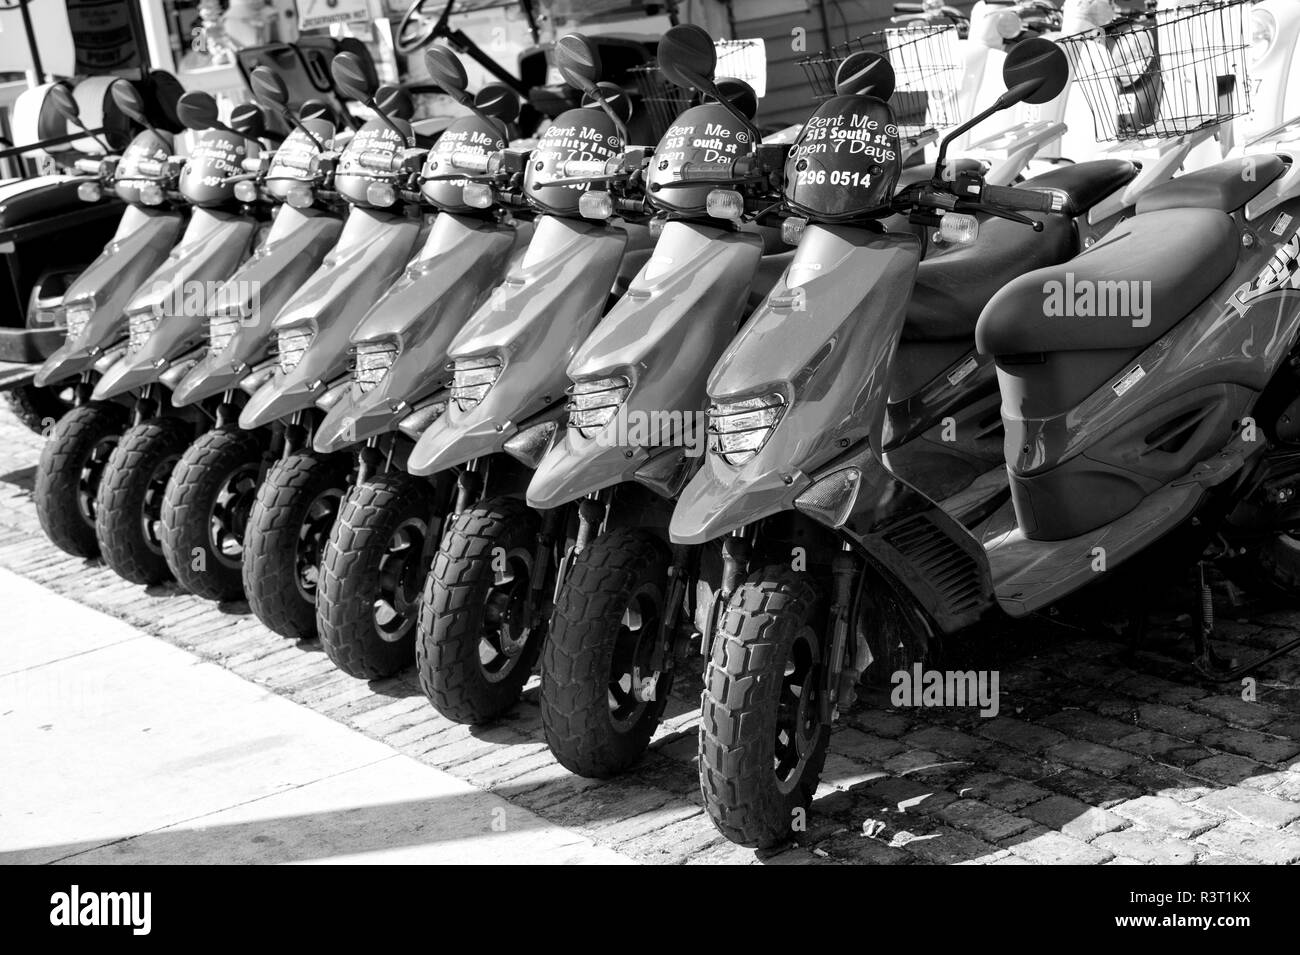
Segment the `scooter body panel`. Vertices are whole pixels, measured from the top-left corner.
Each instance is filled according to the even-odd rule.
[[[628,243],[628,232],[620,227],[546,215],[538,218],[529,248],[493,294],[472,316],[450,346],[450,359],[493,356],[500,360],[500,371],[493,385],[477,403],[463,408],[454,395],[445,413],[430,425],[412,451],[407,468],[414,474],[430,474],[501,450],[521,422],[558,401],[568,384],[565,369],[604,313]]]
[[[392,430],[417,402],[448,385],[451,375],[446,369],[449,347],[460,329],[501,280],[513,256],[521,252],[532,233],[531,223],[504,224],[445,212],[438,215],[419,254],[396,283],[365,316],[351,337],[352,344],[377,343],[395,345],[397,353],[377,383],[365,389],[355,378],[349,391],[333,406],[313,435],[315,450],[328,453]]]
[[[538,465],[528,490],[527,503],[538,509],[554,508],[602,488],[634,479],[636,471],[665,443],[702,442],[705,431],[692,423],[707,404],[706,382],[711,368],[736,333],[762,253],[761,243],[756,237],[712,226],[676,221],[666,224],[654,252],[621,299],[587,339],[568,366],[568,378],[577,381],[623,376],[630,382],[630,394],[605,428],[587,437],[570,426]],[[636,421],[643,432],[656,421],[666,426],[648,443],[628,441],[629,423]],[[698,446],[692,455],[698,457],[704,447]]]
[[[199,303],[205,301],[207,284],[226,280],[235,270],[250,249],[258,224],[250,217],[213,209],[195,208],[183,238],[160,267],[153,272],[126,306],[128,329],[137,322],[149,330],[141,342],[134,332],[126,354],[98,383],[93,395],[96,401],[106,399],[155,381],[172,359],[194,348],[207,332],[206,308],[187,306],[197,287]]]
[[[58,382],[91,368],[103,351],[125,336],[127,328],[126,307],[141,285],[166,261],[168,254],[179,240],[185,225],[185,214],[179,210],[127,205],[114,237],[101,253],[75,280],[63,297],[66,309],[89,311],[89,317],[82,328],[49,357],[36,374],[35,383],[42,386]]]
[[[265,240],[224,285],[208,313],[209,331],[220,321],[224,341],[209,341],[209,349],[195,367],[182,379],[172,396],[173,405],[185,406],[234,388],[252,366],[267,358],[273,338],[273,321],[283,307],[318,267],[343,230],[340,217],[313,208],[299,209],[285,204],[279,208]]]
[[[878,435],[885,411],[890,365],[903,327],[920,254],[919,242],[912,236],[875,234],[847,226],[808,225],[790,268],[723,355],[710,378],[707,390],[714,404],[777,393],[786,408],[755,455],[736,467],[711,450],[681,496],[669,528],[673,541],[698,544],[787,508],[808,483],[808,475],[850,446]]]
[[[421,232],[421,222],[392,213],[353,206],[344,225],[338,242],[302,288],[286,303],[272,324],[277,335],[296,329],[311,339],[291,364],[282,353],[274,377],[257,391],[241,413],[239,426],[249,431],[311,406],[347,369],[348,342],[358,320],[397,278],[411,256]]]

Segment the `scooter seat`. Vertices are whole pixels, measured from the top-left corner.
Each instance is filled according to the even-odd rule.
[[[932,254],[921,262],[902,338],[907,341],[969,341],[983,307],[1003,285],[1028,270],[1054,265],[1067,260],[1077,252],[1077,237],[1070,221],[1134,178],[1138,169],[1130,162],[1122,160],[1099,160],[1061,166],[1023,182],[1025,188],[1056,190],[1067,198],[1062,213],[1034,217],[1044,222],[1044,231],[1036,234],[1028,226],[982,215],[979,238],[971,245],[950,247]]]
[[[1126,160],[1112,159],[1062,164],[1027,181],[1026,186],[1041,189],[1050,189],[1060,193],[1065,197],[1065,205],[1062,211],[1073,217],[1082,215],[1107,196],[1126,185],[1136,177],[1139,168],[1133,163]]]
[[[1070,218],[1062,214],[1032,215],[1045,223],[1043,232],[1035,232],[1028,226],[1002,219],[981,216],[980,231],[976,241],[968,245],[949,246],[933,253],[920,263],[902,337],[908,341],[969,341],[981,311],[992,296],[1010,280],[1028,270],[1056,264],[1069,259],[1077,247],[1077,239]]]
[[[1192,208],[1212,209],[1230,213],[1244,206],[1284,172],[1287,164],[1277,155],[1266,154],[1245,159],[1234,159],[1174,178],[1150,189],[1137,202],[1136,211],[1139,215],[1167,209]]]
[[[978,320],[975,337],[978,351],[998,357],[1033,356],[1064,352],[1115,352],[1127,356],[1096,370],[1104,381],[1127,359],[1161,336],[1210,295],[1236,267],[1239,239],[1232,218],[1220,210],[1182,207],[1140,215],[1117,226],[1107,237],[1069,262],[1025,273],[994,294]]]

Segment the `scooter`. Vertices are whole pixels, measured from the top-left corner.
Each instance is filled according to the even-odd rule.
[[[474,194],[475,177],[486,173],[489,159],[506,149],[519,108],[519,97],[503,84],[488,84],[471,97],[463,65],[448,49],[439,47],[426,52],[426,65],[435,82],[470,108],[470,115],[452,121],[428,155],[419,178],[421,199],[438,213],[421,249],[398,280],[365,315],[350,336],[355,359],[351,385],[328,412],[313,434],[313,449],[323,455],[348,452],[354,457],[350,491],[323,549],[316,601],[316,629],[327,655],[342,670],[357,678],[374,679],[390,675],[413,662],[418,600],[454,493],[455,476],[448,471],[429,480],[408,475],[403,468],[416,439],[446,409],[451,376],[447,369],[449,344],[517,262],[534,234],[529,208],[504,204],[481,188]]]
[[[576,519],[573,507],[537,513],[522,499],[533,469],[562,422],[566,365],[647,257],[651,242],[639,186],[645,150],[626,148],[627,98],[597,87],[601,66],[593,43],[575,34],[557,40],[553,58],[564,80],[582,92],[587,105],[561,114],[540,138],[519,178],[501,175],[492,183],[497,190],[522,180],[522,195],[538,212],[531,243],[492,297],[469,319],[449,348],[452,382],[447,410],[422,433],[406,464],[411,475],[431,475],[459,468],[455,499],[422,596],[415,653],[422,688],[441,714],[458,722],[483,723],[514,705],[540,650],[556,582],[570,553]],[[589,190],[593,177],[607,188]]]
[[[574,571],[562,584],[543,660],[542,713],[551,746],[563,764],[584,775],[611,776],[639,758],[655,728],[676,662],[698,633],[707,649],[731,589],[718,586],[745,562],[737,539],[703,549],[671,546],[666,539],[670,500],[689,479],[703,451],[706,377],[750,310],[744,296],[762,300],[791,257],[745,255],[741,224],[777,209],[787,148],[760,146],[756,152],[703,164],[688,159],[650,184],[662,196],[669,182],[693,197],[696,222],[669,222],[648,268],[634,281],[631,291],[584,345],[569,367],[573,395],[568,429],[542,461],[529,488],[529,503],[541,509],[587,495],[595,526],[619,530],[596,538],[575,560]],[[946,416],[987,415],[997,393],[991,362],[974,363],[973,338],[979,307],[1001,283],[1030,268],[1062,261],[1078,252],[1081,238],[1073,218],[1135,173],[1131,166],[1101,163],[1065,167],[1024,184],[1052,195],[1039,236],[1017,224],[981,221],[982,240],[970,246],[937,244],[918,272],[916,301],[909,314],[911,370],[921,393],[900,404],[898,446],[909,452]],[[712,88],[710,45],[698,27],[680,27],[661,40],[660,58],[689,89]],[[957,486],[971,483],[971,460],[990,455],[982,431],[962,429],[962,440],[913,457]],[[724,127],[716,106],[699,107],[695,129]],[[685,254],[668,246],[670,229],[678,242],[688,238],[701,246]],[[793,245],[806,220],[791,217],[783,231]],[[696,455],[680,446],[684,434],[701,442]],[[804,141],[843,142],[827,130]],[[598,602],[606,610],[599,620],[584,611]],[[592,391],[589,383],[613,380],[621,385]],[[550,730],[583,725],[582,735]],[[712,179],[698,186],[700,165]],[[594,653],[590,666],[570,664]],[[673,267],[658,265],[660,250]],[[688,112],[676,126],[689,129]],[[632,509],[631,528],[621,512]]]
[[[278,203],[270,230],[255,252],[214,295],[207,312],[208,336],[205,351],[171,392],[172,407],[202,409],[213,425],[189,445],[176,464],[167,483],[161,504],[159,542],[168,568],[182,588],[218,602],[243,598],[242,549],[245,527],[258,484],[277,456],[270,431],[246,432],[236,426],[239,412],[254,392],[271,377],[274,366],[274,320],[289,299],[319,267],[342,232],[344,205],[332,192],[320,159],[330,149],[336,130],[323,103],[308,101],[296,117],[288,110],[288,93],[280,76],[261,65],[251,73],[250,84],[265,109],[282,115],[293,130],[274,153],[245,161],[246,176],[235,183],[236,195],[248,201]]]
[[[414,108],[408,96],[384,91],[366,63],[347,52],[336,55],[330,67],[337,87],[375,112],[338,155],[321,158],[333,168],[333,187],[350,206],[337,244],[275,318],[276,368],[240,411],[238,425],[247,432],[270,427],[281,455],[261,482],[247,521],[242,554],[243,590],[254,613],[272,631],[292,639],[315,636],[315,604],[321,554],[347,490],[353,456],[344,453],[320,454],[311,449],[312,434],[324,416],[353,387],[349,366],[350,337],[360,319],[398,278],[427,235],[432,222],[402,190],[424,160],[408,122]]]
[[[890,375],[917,265],[917,243],[907,236],[875,234],[861,224],[888,203],[896,166],[845,201],[788,184],[787,199],[810,218],[790,272],[716,367],[709,384],[713,436],[705,463],[682,494],[670,528],[674,541],[693,544],[731,533],[744,535],[755,551],[754,569],[732,598],[706,674],[700,768],[705,805],[723,834],[745,845],[770,845],[789,837],[792,815],[807,808],[824,760],[831,721],[872,661],[872,635],[923,650],[930,635],[955,633],[994,613],[1024,616],[1078,590],[1194,518],[1231,533],[1244,504],[1278,521],[1262,479],[1287,475],[1287,406],[1294,398],[1291,364],[1300,316],[1290,279],[1300,235],[1286,228],[1300,204],[1295,194],[1249,214],[1245,207],[1284,171],[1285,161],[1261,156],[1259,180],[1246,182],[1232,162],[1151,189],[1132,217],[1075,259],[1016,278],[992,298],[976,325],[976,342],[997,364],[1012,494],[1002,508],[972,514],[929,496],[890,472],[879,452]],[[1020,47],[1007,58],[1008,87],[999,107],[1056,94],[1068,70],[1063,57]],[[1092,307],[1058,318],[1054,293],[1132,283],[1148,283],[1147,307],[1128,315],[1098,314]],[[818,114],[890,123],[890,109],[879,99],[858,95],[823,104]],[[938,176],[908,200],[921,218],[968,207]],[[830,260],[870,281],[850,293],[808,265]],[[977,197],[981,206],[1009,212],[1010,192],[990,187]],[[799,295],[809,316],[792,323],[788,302]]]
[[[713,77],[715,58],[712,38],[698,26],[674,26],[657,47],[659,68],[671,83],[711,99],[680,114],[656,148],[646,177],[649,203],[664,221],[651,258],[568,363],[568,426],[558,430],[528,485],[527,504],[542,513],[575,507],[579,520],[575,545],[555,585],[555,606],[542,653],[540,706],[548,745],[560,763],[580,775],[608,778],[639,760],[662,717],[676,668],[695,631],[695,606],[701,578],[714,566],[695,548],[669,546],[666,533],[673,500],[703,454],[706,375],[746,316],[775,283],[790,259],[776,229],[739,223],[745,197],[717,185],[762,189],[781,168],[786,147],[762,145],[752,121],[756,100],[751,89],[721,91]]]
[[[92,400],[93,385],[126,352],[126,306],[139,287],[163,264],[185,230],[190,208],[177,193],[179,170],[167,162],[176,151],[172,134],[150,125],[143,100],[133,86],[123,81],[112,84],[111,96],[121,112],[143,128],[120,157],[80,161],[80,170],[88,175],[77,187],[84,201],[98,203],[105,192],[114,194],[127,205],[114,237],[68,289],[62,299],[67,329],[65,341],[43,364],[33,379],[40,388],[75,382],[75,405],[52,429],[44,447],[36,477],[34,496],[40,524],[52,543],[75,556],[92,557],[100,553],[95,531],[95,502],[105,463],[131,421],[127,407],[119,402]]]
[[[265,220],[265,211],[235,195],[244,158],[256,158],[263,148],[259,138],[265,128],[263,113],[256,106],[232,116],[232,126],[219,121],[216,101],[207,93],[191,92],[181,96],[177,111],[193,138],[188,156],[166,159],[167,166],[183,165],[178,178],[178,194],[191,205],[190,220],[178,245],[133,295],[125,308],[128,336],[124,354],[100,376],[91,395],[93,401],[115,401],[125,406],[132,423],[115,446],[102,471],[95,506],[95,526],[101,557],[120,576],[135,583],[154,584],[170,577],[159,539],[161,500],[172,469],[193,438],[210,424],[210,418],[200,408],[176,408],[169,398],[173,389],[198,360],[206,336],[208,301],[232,294],[224,284],[251,253]]]

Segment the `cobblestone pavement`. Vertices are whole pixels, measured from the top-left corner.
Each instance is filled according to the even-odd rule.
[[[165,586],[146,590],[124,582],[100,564],[70,557],[47,543],[39,528],[30,495],[41,442],[0,410],[0,565],[85,604],[101,609],[274,691],[638,861],[650,863],[882,864],[969,863],[985,864],[1288,863],[1300,862],[1300,654],[1275,661],[1257,673],[1256,700],[1243,700],[1242,686],[1205,684],[1188,666],[1190,595],[1154,614],[1154,627],[1139,647],[1050,623],[1026,624],[981,637],[967,656],[1000,673],[1000,713],[987,719],[970,709],[895,709],[884,691],[869,691],[835,728],[822,787],[797,844],[757,854],[726,842],[707,820],[697,792],[695,758],[700,660],[677,683],[666,721],[640,767],[616,781],[575,778],[552,761],[543,739],[534,680],[512,716],[489,728],[470,728],[445,721],[425,701],[413,672],[367,684],[334,669],[316,642],[288,642],[264,629],[243,604],[217,606]],[[1220,622],[1219,652],[1244,658],[1289,639],[1300,624],[1300,610],[1251,603]]]

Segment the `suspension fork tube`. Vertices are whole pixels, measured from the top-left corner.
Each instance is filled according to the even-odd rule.
[[[578,511],[579,525],[574,548],[574,555],[581,554],[596,536],[604,531],[608,513],[608,507],[604,491],[598,491],[590,494],[580,502]]]
[[[666,672],[672,670],[677,662],[676,645],[684,598],[684,590],[689,579],[688,566],[694,548],[687,545],[672,544],[672,558],[668,571],[668,579],[665,591],[665,610],[660,623],[661,631],[655,646],[651,661],[652,670]]]
[[[836,717],[840,700],[844,697],[845,688],[841,686],[848,650],[849,612],[854,583],[859,571],[859,563],[848,542],[842,542],[840,551],[832,561],[832,576],[833,580],[832,603],[830,611],[831,635],[830,647],[826,665],[825,690],[820,696],[821,716],[825,726]]]
[[[457,489],[453,511],[448,522],[448,525],[475,502],[481,487],[481,477],[478,472],[478,459],[473,459],[466,463],[464,470],[457,476]]]

